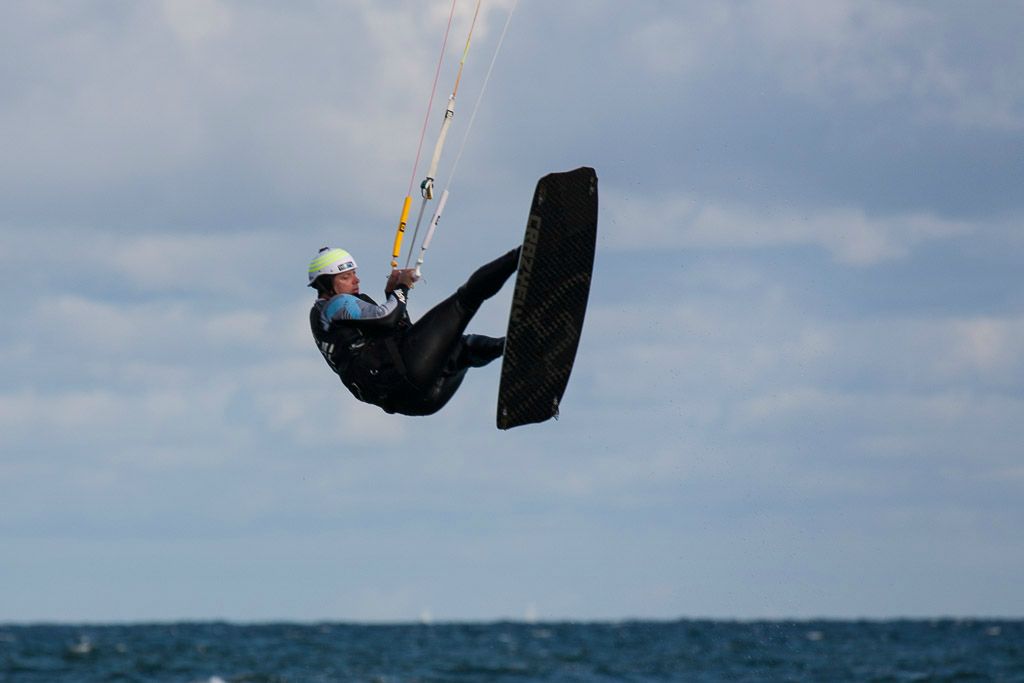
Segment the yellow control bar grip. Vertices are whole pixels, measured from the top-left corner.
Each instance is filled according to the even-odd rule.
[[[406,196],[404,201],[400,219],[394,241],[391,266],[395,270],[398,266],[398,261],[405,232],[412,200],[411,196]]]

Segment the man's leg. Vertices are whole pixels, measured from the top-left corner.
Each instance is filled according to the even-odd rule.
[[[409,379],[418,386],[425,387],[433,383],[444,369],[447,362],[459,352],[463,334],[469,322],[484,300],[496,294],[504,283],[517,270],[520,250],[518,247],[475,271],[457,292],[437,305],[416,322],[403,337],[402,354]],[[484,355],[495,353],[493,349],[484,350]]]
[[[505,337],[498,338],[481,335],[471,334],[462,336],[461,348],[456,363],[458,368],[475,367],[482,367],[503,355]]]

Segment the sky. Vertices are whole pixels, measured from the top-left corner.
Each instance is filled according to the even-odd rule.
[[[391,416],[352,399],[318,354],[309,331],[305,265],[325,243],[354,253],[366,293],[381,291],[425,116],[429,157],[474,7],[459,1],[432,112],[427,103],[450,5],[447,0],[68,2],[36,0],[0,4],[0,621],[331,620],[382,622],[429,620],[1024,616],[1024,354],[1024,3],[853,0],[736,2],[519,1],[454,176],[450,172],[512,2],[485,1],[460,86],[457,110],[437,182],[453,192],[409,307],[414,319],[451,293],[473,269],[521,240],[536,180],[547,173],[592,165],[600,178],[599,240],[586,326],[559,420],[505,432],[494,427],[499,364],[472,371],[448,407],[430,418]],[[511,299],[511,285],[483,306],[469,331],[502,335]]]

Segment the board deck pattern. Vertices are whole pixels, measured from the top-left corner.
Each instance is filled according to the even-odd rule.
[[[527,224],[512,303],[503,359],[496,426],[501,430],[558,417],[559,406],[570,376],[580,339],[589,295],[596,243],[598,198],[596,173],[592,168],[584,167],[569,172],[549,174],[538,182]]]

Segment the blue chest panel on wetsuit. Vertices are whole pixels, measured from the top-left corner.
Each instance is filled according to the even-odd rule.
[[[546,175],[537,185],[525,234],[506,338],[499,393],[497,426],[502,429],[544,421],[558,415],[559,406],[571,373],[582,330],[589,294],[595,252],[598,208],[597,178],[593,169],[584,167],[573,171]]]

